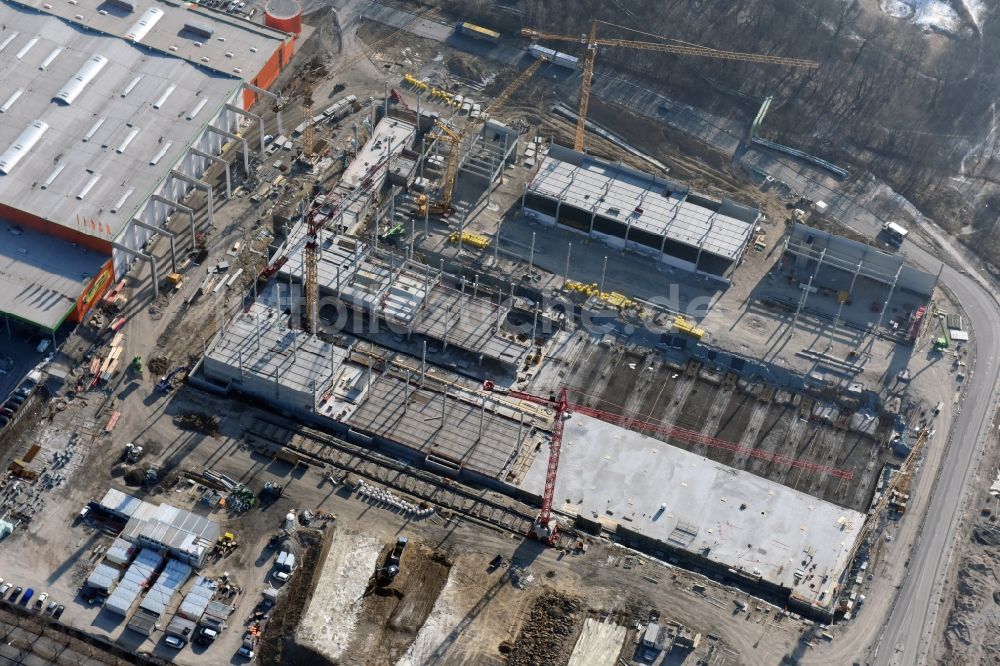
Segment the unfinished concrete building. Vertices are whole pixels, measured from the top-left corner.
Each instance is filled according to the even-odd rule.
[[[557,145],[552,145],[522,197],[522,208],[525,214],[543,221],[561,225],[602,240],[610,245],[649,255],[668,265],[726,281],[731,277],[749,243],[759,211],[728,200],[717,201],[692,192],[688,188],[619,164],[609,162]]]
[[[582,524],[607,531],[645,550],[669,553],[724,572],[787,598],[791,607],[814,615],[829,616],[866,515],[826,502],[783,485],[585,415],[575,413],[565,425],[554,509],[574,517]],[[537,455],[520,488],[530,494],[541,498],[546,476],[547,455]]]
[[[835,325],[844,318],[845,310],[851,307],[860,287],[871,285],[876,288],[866,292],[876,294],[872,301],[857,303],[851,320],[857,322],[867,318],[872,329],[880,332],[895,304],[907,312],[907,317],[888,322],[901,340],[910,340],[910,325],[919,308],[927,303],[936,287],[938,276],[907,265],[903,256],[884,252],[863,243],[815,229],[797,222],[787,237],[783,248],[785,260],[783,268],[797,282],[802,294],[794,306],[796,318],[813,307],[815,293],[822,291],[838,293],[838,305],[834,320]]]
[[[383,322],[392,332],[420,336],[441,345],[442,349],[458,348],[472,355],[480,361],[489,360],[509,368],[519,367],[530,348],[529,341],[503,329],[511,305],[495,295],[488,296],[472,284],[450,285],[439,270],[412,260],[404,260],[387,253],[382,253],[356,239],[331,235],[324,238],[318,264],[318,276],[320,296],[333,298],[354,313]],[[297,248],[279,271],[282,280],[299,281],[304,271],[304,252]],[[290,233],[289,245],[301,249],[306,230],[302,224]],[[337,310],[328,304],[320,316],[335,327],[339,324]]]

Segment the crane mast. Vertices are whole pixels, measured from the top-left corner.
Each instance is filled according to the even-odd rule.
[[[590,35],[565,35],[549,33],[531,28],[522,28],[521,36],[533,40],[570,41],[584,44],[586,50],[583,60],[583,74],[578,116],[574,140],[574,150],[583,151],[585,142],[586,119],[597,47],[602,46],[618,47],[735,61],[763,63],[814,69],[819,67],[819,63],[809,60],[759,54],[721,50],[699,45],[641,41],[616,38],[597,38],[597,20],[592,20]]]
[[[437,123],[439,129],[444,132],[437,137],[451,144],[450,152],[442,184],[442,192],[438,201],[428,204],[426,196],[422,194],[418,201],[418,214],[422,216],[429,212],[436,215],[448,214],[452,209],[451,205],[461,156],[461,144],[467,136],[484,123],[490,115],[503,106],[518,89],[547,61],[543,58],[539,58],[517,75],[493,100],[478,119],[468,122],[462,130],[455,131],[441,123]]]

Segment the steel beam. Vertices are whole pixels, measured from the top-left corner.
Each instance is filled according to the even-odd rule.
[[[246,175],[249,175],[249,159],[248,144],[245,138],[209,124],[206,128],[209,131],[229,139],[242,143],[244,163],[244,171]]]
[[[280,107],[282,100],[282,95],[274,93],[246,82],[242,82],[242,87],[256,94],[268,97],[274,101],[276,105]],[[278,135],[283,134],[282,110],[279,109],[276,113],[277,129]]]
[[[221,157],[212,155],[193,146],[188,150],[193,154],[218,164],[222,164],[225,170],[226,188],[226,198],[231,200],[231,180],[230,167],[231,165],[228,161]]]
[[[263,157],[265,149],[265,143],[264,138],[265,134],[264,127],[263,115],[254,114],[228,102],[225,107],[232,112],[257,121],[258,125],[260,148],[260,152]]]
[[[177,272],[176,251],[175,243],[176,235],[172,232],[164,227],[156,227],[138,218],[133,218],[133,222],[138,226],[149,230],[155,233],[162,233],[168,237],[170,244],[170,251],[172,272]]]
[[[212,186],[208,182],[192,177],[175,169],[170,172],[171,176],[188,183],[194,186],[205,190],[207,197],[207,208],[209,223],[214,226],[214,203]]]
[[[192,244],[192,249],[196,244],[196,236],[194,220],[195,220],[195,214],[193,209],[187,206],[157,194],[153,194],[150,198],[154,201],[162,203],[170,207],[175,210],[188,215],[189,219]]]
[[[155,259],[153,256],[131,248],[118,242],[112,242],[112,247],[125,253],[148,262],[151,268],[154,300],[159,297],[158,273]]]

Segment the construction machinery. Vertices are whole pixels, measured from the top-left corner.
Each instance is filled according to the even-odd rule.
[[[303,80],[303,96],[302,107],[304,115],[305,126],[302,137],[302,152],[300,157],[305,160],[312,156],[315,138],[315,129],[313,123],[313,86],[310,74],[307,72]]]
[[[383,586],[390,584],[399,573],[402,554],[408,543],[408,538],[402,536],[397,538],[393,548],[388,555],[384,564],[376,570],[375,575],[376,584]]]
[[[703,433],[660,422],[649,421],[569,402],[567,388],[563,387],[547,398],[509,388],[500,387],[490,380],[483,382],[483,391],[496,393],[535,404],[548,406],[554,410],[550,441],[549,456],[540,512],[532,527],[531,536],[552,546],[558,542],[558,523],[552,519],[552,506],[558,470],[564,423],[572,413],[578,413],[639,432],[652,432],[663,438],[673,438],[734,452],[743,452],[748,456],[779,464],[849,480],[853,479],[852,472],[755,448],[741,449],[738,443],[726,441]]]
[[[129,441],[125,446],[123,453],[123,457],[126,462],[134,464],[140,460],[144,450],[142,446]]]
[[[521,36],[533,40],[571,41],[583,44],[586,49],[583,61],[584,63],[578,117],[574,140],[574,149],[581,152],[584,148],[587,113],[596,52],[599,46],[620,47],[734,61],[754,62],[815,69],[820,65],[816,62],[809,60],[721,50],[666,38],[594,19],[589,34],[583,35],[565,35],[548,33],[531,28],[522,28]],[[665,41],[654,42],[612,38],[597,38],[597,23],[627,30]]]
[[[436,201],[430,201],[426,194],[418,198],[418,215],[423,216],[430,214],[440,216],[449,215],[452,211],[452,199],[461,156],[461,144],[469,136],[473,135],[488,118],[505,104],[509,99],[547,60],[539,58],[521,72],[496,96],[485,110],[478,118],[469,120],[462,129],[456,130],[439,121],[435,123],[439,133],[434,137],[451,144],[440,195]]]
[[[186,370],[186,366],[178,366],[165,375],[160,378],[156,386],[156,390],[162,393],[169,393],[173,387],[172,381],[175,376]]]
[[[942,334],[933,341],[933,350],[937,352],[943,352],[950,347],[950,335],[947,324],[947,315],[940,313],[936,313],[941,333]]]

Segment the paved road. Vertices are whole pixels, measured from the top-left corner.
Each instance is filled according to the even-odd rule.
[[[952,443],[941,467],[941,475],[934,491],[921,534],[911,555],[909,569],[891,614],[887,620],[875,661],[876,665],[923,663],[926,659],[932,632],[939,612],[940,591],[954,546],[966,493],[973,478],[978,457],[991,427],[991,419],[996,403],[996,388],[1000,378],[1000,306],[991,291],[983,287],[989,283],[973,271],[965,274],[946,265],[940,279],[961,303],[975,332],[977,362],[966,392],[972,399],[965,402],[955,422]],[[909,244],[906,250],[915,262],[928,269],[938,264],[938,260]],[[970,265],[961,253],[943,239],[939,239],[959,265]]]

